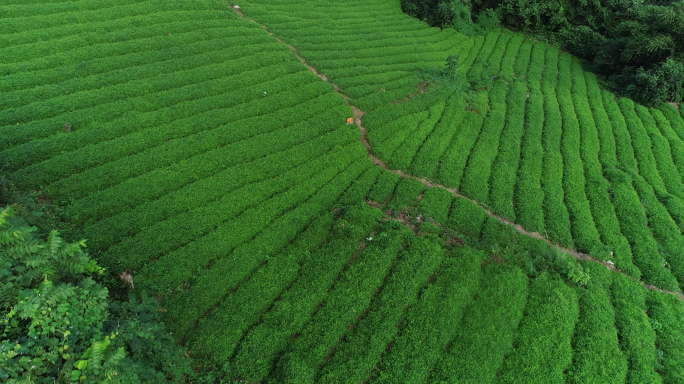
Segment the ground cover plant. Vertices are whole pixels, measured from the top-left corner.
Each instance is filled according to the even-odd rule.
[[[489,29],[481,35],[431,27],[402,13],[398,1],[247,0],[236,5],[217,0],[177,1],[88,0],[59,2],[6,0],[0,6],[0,168],[7,182],[51,205],[65,237],[86,240],[108,283],[130,268],[136,287],[161,303],[163,321],[200,370],[216,380],[289,383],[340,382],[521,382],[533,375],[554,382],[678,382],[684,369],[679,350],[684,339],[681,295],[684,243],[684,120],[679,109],[668,104],[647,108],[604,90],[573,56],[543,42],[503,29]],[[649,290],[643,283],[668,291]]]

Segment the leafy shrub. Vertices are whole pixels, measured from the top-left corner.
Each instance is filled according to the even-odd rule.
[[[0,313],[2,334],[0,342],[0,377],[9,383],[100,382],[112,382],[121,383],[181,381],[189,370],[189,364],[159,321],[153,300],[143,295],[142,302],[133,298],[128,302],[109,304],[109,290],[92,278],[103,273],[104,269],[84,251],[85,240],[75,243],[65,243],[54,229],[45,240],[38,238],[36,227],[28,227],[24,221],[15,217],[12,209],[6,208],[0,214]]]

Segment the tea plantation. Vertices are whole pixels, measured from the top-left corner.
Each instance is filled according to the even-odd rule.
[[[236,5],[219,0],[84,0],[78,1],[0,0],[0,171],[24,191],[35,191],[55,206],[71,238],[87,238],[89,252],[113,274],[131,268],[137,288],[155,296],[164,309],[164,320],[178,340],[206,365],[222,371],[225,382],[320,383],[655,383],[684,383],[684,236],[684,110],[668,104],[647,108],[603,90],[595,75],[584,71],[579,60],[546,43],[500,28],[472,38],[452,29],[433,28],[402,13],[396,0],[246,0]],[[458,88],[442,81],[448,56]]]

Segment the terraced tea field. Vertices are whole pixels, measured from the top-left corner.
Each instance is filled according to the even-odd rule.
[[[398,1],[246,1],[237,7],[219,0],[171,1],[95,0],[71,1],[0,1],[0,170],[24,190],[35,190],[54,203],[75,237],[88,238],[89,250],[114,273],[131,267],[137,286],[156,295],[166,311],[164,319],[181,341],[209,365],[221,366],[227,377],[262,382],[474,382],[526,382],[530,376],[577,383],[671,383],[684,381],[684,310],[680,288],[684,278],[684,121],[679,110],[669,104],[649,109],[608,93],[574,58],[553,47],[501,29],[476,38],[431,27],[401,13]],[[465,92],[425,81],[422,70],[442,69],[448,56],[459,55],[458,70],[472,86]],[[583,262],[553,250],[562,246]]]

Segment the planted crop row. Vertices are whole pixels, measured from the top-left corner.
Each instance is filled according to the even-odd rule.
[[[151,260],[171,252],[209,233],[216,228],[232,222],[232,228],[240,223],[234,221],[254,210],[264,216],[262,220],[277,217],[279,211],[271,211],[272,216],[268,216],[258,208],[251,209],[260,205],[268,212],[267,205],[274,204],[280,199],[287,199],[298,190],[305,188],[301,178],[311,178],[310,183],[321,182],[316,179],[330,167],[332,156],[337,156],[342,165],[352,162],[352,157],[343,153],[345,149],[341,148],[332,151],[331,157],[325,158],[318,162],[300,166],[289,171],[278,177],[247,185],[225,194],[212,203],[198,207],[170,218],[153,223],[134,236],[125,239],[116,245],[109,248],[103,256],[103,260],[115,260],[126,259],[128,266],[134,269],[140,268]],[[158,288],[169,276],[163,273],[161,278],[154,281]],[[163,270],[167,262],[163,261],[154,266],[154,270]],[[240,236],[234,235],[231,240],[237,242]],[[243,232],[247,239],[254,236]],[[202,259],[194,256],[193,260]],[[192,222],[191,226],[183,225]],[[249,221],[260,219],[255,217]]]
[[[525,128],[525,109],[527,88],[523,82],[514,80],[507,98],[507,108],[504,127],[499,140],[500,144],[497,152],[496,159],[493,164],[490,179],[490,191],[488,200],[492,211],[511,220],[515,220],[514,201],[514,191],[521,154],[521,142]]]
[[[513,344],[515,348],[507,357],[499,371],[498,382],[505,383],[519,383],[527,381],[531,378],[541,378],[550,383],[564,381],[564,371],[571,365],[573,353],[571,343],[579,313],[577,294],[573,290],[560,280],[549,275],[544,275],[532,282],[530,289],[524,316],[521,321]]]
[[[317,158],[336,144],[350,141],[347,132],[338,130],[318,136],[313,132],[309,140],[282,151],[248,162],[225,167],[217,160],[222,157],[202,157],[207,162],[182,162],[170,168],[157,170],[130,180],[77,201],[67,208],[66,215],[76,223],[88,224],[83,230],[86,238],[95,240],[97,244],[110,244],[116,236],[128,236],[153,223],[167,218],[175,213],[179,213],[211,201],[241,186],[267,179],[307,161],[317,161]],[[216,151],[224,157],[229,154]]]
[[[261,134],[257,131],[254,137],[231,143],[221,142],[232,138],[227,132],[222,137],[214,132],[214,140],[198,140],[209,135],[201,135],[180,141],[169,142],[158,149],[143,152],[135,156],[130,156],[58,181],[45,188],[57,198],[64,199],[82,199],[88,204],[114,194],[118,191],[127,191],[97,207],[99,214],[110,214],[126,207],[130,208],[145,201],[148,201],[184,185],[189,181],[211,175],[218,168],[234,165],[239,162],[254,161],[265,156],[271,151],[280,151],[318,137],[326,137],[324,129],[340,128],[339,116],[328,115],[322,119],[317,117],[274,132],[268,132]],[[160,176],[188,169],[193,171],[165,185],[159,183],[147,190],[147,194],[141,194],[139,190],[142,186],[141,182],[158,180]],[[353,137],[348,130],[334,134],[344,141],[352,141]],[[276,119],[272,119],[270,124],[256,127],[267,129],[278,126]],[[140,200],[131,200],[131,194],[141,196]],[[251,119],[247,123],[258,123],[261,119]],[[117,207],[116,203],[127,202],[123,207]],[[199,149],[207,149],[204,153],[194,153]],[[225,161],[226,156],[233,156],[231,160]],[[336,107],[337,110],[345,111],[345,108]],[[259,146],[258,143],[263,143],[264,147]],[[91,215],[90,219],[98,218]]]
[[[483,92],[476,94],[471,102],[471,107],[472,111],[466,108],[467,111],[459,129],[453,137],[439,162],[435,177],[436,181],[448,187],[454,188],[458,188],[461,182],[468,159],[483,126],[489,105],[487,93]]]
[[[488,216],[485,211],[474,203],[462,197],[458,197],[453,200],[453,203],[448,222],[448,226],[455,229],[467,238],[477,242],[479,239],[482,227]]]
[[[398,184],[393,194],[393,198],[387,205],[388,208],[394,210],[405,210],[406,208],[415,206],[418,200],[417,200],[420,195],[426,188],[421,182],[412,178],[403,178]]]
[[[434,130],[436,125],[442,117],[445,107],[445,102],[441,101],[436,103],[428,109],[428,117],[420,123],[415,130],[410,130],[406,135],[404,140],[398,145],[394,151],[384,153],[387,159],[388,166],[394,169],[408,169],[417,152],[427,138]]]
[[[401,255],[388,278],[386,283],[374,301],[369,313],[352,329],[352,333],[336,349],[332,358],[323,368],[320,374],[320,382],[339,382],[341,377],[347,382],[362,382],[368,378],[390,342],[394,339],[399,331],[398,325],[407,308],[412,307],[417,301],[420,288],[428,281],[428,277],[435,271],[443,259],[444,251],[435,241],[424,237],[413,239],[407,250]]]
[[[484,77],[491,76],[490,72],[485,72],[485,65],[495,48],[497,40],[499,40],[502,35],[500,30],[496,29],[487,33],[484,37],[483,43],[477,53],[475,60],[468,67],[469,69],[467,73],[468,80],[473,81],[477,81]]]
[[[385,229],[380,233],[385,235],[373,237],[366,248],[340,277],[320,307],[279,359],[274,374],[278,381],[284,383],[307,383],[314,382],[320,366],[339,342],[342,336],[348,332],[348,328],[356,325],[359,316],[364,316],[377,290],[383,289],[384,277],[389,275],[391,268],[398,258],[408,229],[401,226],[399,230]]]
[[[508,31],[501,31],[501,36],[497,40],[493,50],[486,63],[485,64],[487,71],[491,71],[493,75],[499,74],[501,69],[501,62],[503,58],[505,53],[507,53],[507,45],[513,34],[512,32]]]
[[[342,228],[341,224],[347,224],[342,219],[335,221],[330,213],[319,217],[298,236],[293,243],[277,255],[271,258],[234,292],[228,295],[210,315],[200,320],[197,327],[188,336],[190,345],[205,358],[217,361],[226,361],[234,352],[243,336],[251,326],[259,322],[260,317],[286,289],[298,278],[303,264],[308,267],[309,259],[324,246],[324,241],[329,238],[331,232]],[[364,235],[357,230],[357,237]]]
[[[493,164],[498,150],[502,131],[505,125],[506,107],[506,100],[508,87],[506,83],[502,81],[495,81],[490,94],[490,104],[491,108],[488,112],[481,132],[473,149],[467,164],[461,185],[459,189],[466,195],[480,201],[487,201],[489,193],[489,177],[491,173]]]
[[[651,149],[658,173],[661,177],[667,191],[671,194],[681,198],[684,196],[684,187],[682,184],[682,178],[674,164],[672,153],[669,143],[662,135],[656,124],[655,120],[647,108],[639,105],[635,109],[637,115],[642,123],[651,145]]]
[[[542,139],[544,123],[544,101],[543,96],[539,88],[531,88],[529,92],[530,95],[526,106],[524,134],[522,141],[520,164],[517,176],[514,197],[515,217],[522,226],[530,230],[540,233],[544,233],[544,214],[543,210],[544,192],[541,187],[541,181],[543,166],[544,149],[542,145]]]
[[[542,140],[544,151],[541,185],[544,191],[544,199],[545,235],[550,239],[568,247],[573,245],[570,225],[570,216],[564,202],[565,194],[563,187],[564,169],[563,158],[561,154],[562,126],[563,122],[559,104],[556,95],[556,88],[558,77],[558,62],[559,50],[549,48],[546,52],[546,58],[541,87],[544,98],[544,126]]]
[[[616,326],[621,350],[625,352],[627,359],[628,367],[626,383],[662,383],[662,378],[655,370],[657,360],[656,353],[656,336],[648,317],[646,303],[647,291],[640,283],[620,274],[616,274],[613,278],[613,282],[611,286],[611,302],[615,309]]]
[[[583,267],[592,276],[587,288],[579,287],[575,288],[579,301],[580,316],[576,325],[572,342],[573,350],[573,361],[566,378],[566,382],[577,383],[624,383],[627,371],[627,359],[619,348],[618,333],[615,326],[615,313],[610,301],[609,289],[612,282],[613,274],[604,267],[595,263],[583,263]]]
[[[605,172],[610,184],[609,192],[622,232],[631,244],[634,264],[640,269],[642,277],[645,281],[660,287],[667,287],[675,289],[678,285],[676,280],[666,268],[658,249],[658,245],[648,229],[648,219],[640,198],[633,186],[633,178],[637,178],[637,163],[631,143],[631,138],[627,126],[627,122],[621,112],[617,102],[610,93],[604,92],[603,96],[604,106],[612,125],[618,160],[617,168]]]
[[[439,165],[439,161],[444,152],[448,150],[448,146],[461,124],[466,113],[465,108],[465,100],[461,97],[454,95],[446,100],[445,110],[434,130],[423,143],[409,167],[407,172],[417,176],[429,178],[433,177]]]
[[[347,212],[343,222],[346,227],[336,228],[337,235],[332,237],[331,241],[306,259],[301,269],[300,277],[284,292],[280,296],[271,309],[263,315],[263,320],[247,333],[239,348],[231,365],[231,370],[234,375],[256,381],[264,380],[271,371],[279,354],[287,345],[292,335],[300,331],[316,309],[318,303],[322,301],[337,277],[349,261],[353,260],[354,254],[359,251],[359,242],[374,228],[382,213],[365,205],[359,205]]]
[[[617,267],[633,276],[639,278],[642,274],[633,263],[631,246],[621,231],[620,224],[608,191],[610,178],[607,176],[618,164],[616,152],[616,144],[610,120],[604,107],[600,89],[598,85],[596,77],[585,73],[586,92],[596,131],[586,130],[583,139],[587,148],[595,148],[590,152],[595,153],[596,149],[592,141],[598,144],[598,157],[601,174],[599,176],[597,165],[593,166],[595,170],[588,174],[587,193],[591,203],[592,213],[603,242],[612,248],[611,258],[615,263]],[[589,116],[582,118],[588,120]],[[584,116],[584,113],[577,116]],[[584,129],[583,125],[579,126]]]
[[[656,336],[655,339],[656,357],[655,368],[660,374],[664,383],[679,382],[684,379],[684,352],[681,347],[684,342],[684,335],[682,331],[681,323],[684,319],[684,308],[682,308],[682,302],[673,296],[654,291],[648,291],[646,300],[649,319]]]
[[[221,243],[231,234],[235,234],[235,229],[227,235],[221,231],[212,232],[213,237],[201,251],[204,255],[219,257],[207,273],[197,277],[189,289],[177,292],[169,301],[167,318],[169,323],[182,334],[190,330],[197,319],[253,272],[268,256],[273,254],[293,240],[304,227],[339,198],[349,185],[368,165],[367,158],[363,158],[344,171],[334,176],[329,183],[317,189],[317,193],[297,205],[281,217],[267,225],[255,222],[262,230],[249,242],[243,244],[229,253],[231,244]],[[179,277],[174,280],[181,284],[190,277],[185,265],[175,263],[170,273]],[[240,232],[249,232],[253,231],[244,221]],[[193,263],[202,267],[207,266],[196,261]]]
[[[460,382],[485,383],[495,381],[497,371],[512,348],[514,334],[522,317],[527,297],[528,279],[520,269],[503,267],[499,265],[489,265],[484,270],[481,288],[474,301],[467,309],[468,316],[464,317],[456,332],[448,350],[441,359],[434,372],[434,381],[448,383]]]
[[[579,251],[595,254],[603,248],[592,216],[590,206],[585,192],[586,182],[584,167],[590,167],[590,155],[582,158],[580,152],[580,124],[578,120],[570,91],[573,86],[571,67],[571,56],[567,54],[562,54],[559,61],[559,79],[556,93],[560,108],[563,124],[563,130],[560,149],[563,156],[564,171],[563,176],[563,185],[565,197],[565,204],[569,212],[574,244]],[[587,114],[587,110],[583,109],[584,103],[577,106],[580,112]],[[574,82],[583,84],[583,77]],[[582,123],[589,124],[588,116]],[[588,149],[584,147],[585,155]],[[591,172],[598,172],[595,168]]]
[[[423,195],[422,199],[418,203],[417,207],[420,214],[422,214],[425,219],[432,218],[438,223],[446,224],[448,219],[454,197],[451,193],[441,188],[428,188]]]
[[[663,180],[658,171],[651,149],[652,144],[641,121],[635,111],[635,106],[634,102],[628,99],[622,98],[618,100],[618,104],[625,119],[627,129],[631,138],[631,143],[633,147],[635,158],[637,162],[639,173],[658,193],[667,193],[667,189]]]
[[[682,141],[673,129],[671,124],[663,113],[664,109],[650,109],[649,111],[657,125],[658,130],[668,142],[671,152],[672,161],[679,175],[679,181],[684,174],[684,144]]]
[[[381,383],[412,382],[425,382],[428,378],[431,370],[440,359],[447,345],[457,330],[462,317],[467,314],[466,309],[482,277],[480,264],[484,256],[480,251],[465,247],[455,250],[453,256],[447,258],[438,271],[435,282],[423,290],[417,303],[409,309],[406,315],[406,322],[402,324],[400,332],[389,349],[384,355],[378,370],[373,374],[375,382]]]
[[[517,64],[518,61],[522,61],[529,60],[529,51],[521,51],[521,47],[525,40],[523,35],[510,33],[511,32],[504,32],[507,34],[511,34],[510,40],[506,46],[506,49],[501,59],[500,70],[501,75],[505,77],[511,76],[515,73],[514,67],[522,68],[524,65],[526,68],[526,64]],[[523,68],[521,74],[525,72]]]
[[[304,71],[294,64],[275,70],[262,70],[256,75],[262,84],[248,86],[243,88],[238,76],[227,77],[222,81],[216,81],[210,84],[188,86],[183,93],[178,90],[165,91],[152,97],[148,96],[124,100],[115,105],[107,105],[101,112],[112,115],[103,119],[107,122],[90,124],[80,130],[77,122],[71,121],[74,132],[64,133],[64,118],[58,119],[62,132],[58,135],[34,141],[3,151],[0,155],[13,160],[6,165],[10,171],[29,166],[66,152],[107,141],[126,142],[132,138],[145,142],[143,135],[168,139],[182,137],[197,131],[187,128],[190,122],[202,126],[206,117],[217,119],[211,112],[241,105],[250,106],[243,111],[232,111],[230,116],[235,119],[268,113],[263,92],[264,87],[276,93],[274,102],[295,105],[297,101],[308,100],[297,97],[292,102],[283,97],[295,87],[303,87],[302,91],[311,94],[318,87],[319,91],[323,90],[312,75]],[[94,160],[96,164],[107,160],[107,155],[112,156],[110,149]],[[131,150],[140,149],[128,144],[119,150],[130,155]],[[81,117],[87,120],[89,115],[99,116],[98,111],[88,111]],[[136,111],[129,114],[122,114],[124,104]],[[184,124],[177,125],[175,130],[171,130],[169,125],[179,121]],[[282,75],[284,79],[273,79],[273,74]],[[33,151],[34,156],[26,156],[25,151]],[[78,170],[76,162],[71,169]],[[226,93],[225,88],[234,90]]]

